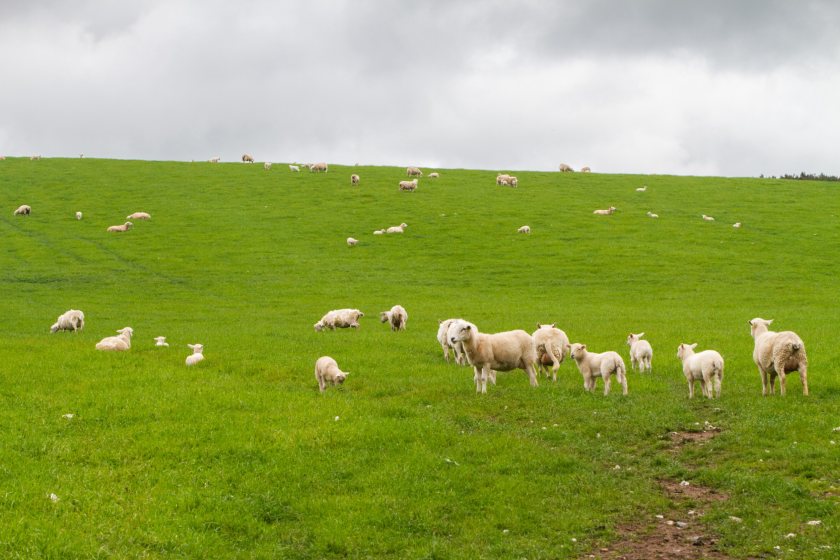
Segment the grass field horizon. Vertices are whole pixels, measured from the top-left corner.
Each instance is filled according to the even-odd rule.
[[[659,480],[688,480],[729,496],[711,506],[701,522],[719,538],[716,548],[734,558],[782,555],[816,559],[840,557],[838,531],[840,393],[837,294],[840,198],[831,183],[762,179],[517,171],[519,189],[495,186],[495,171],[439,169],[440,179],[421,178],[416,193],[398,192],[405,167],[331,165],[328,174],[290,173],[286,166],[86,159],[0,160],[3,311],[0,315],[0,376],[3,422],[0,479],[0,555],[21,558],[118,557],[285,558],[579,558],[620,537],[616,529],[631,520],[649,520],[670,507]],[[629,396],[585,393],[574,362],[563,363],[557,381],[531,388],[523,371],[501,373],[486,395],[475,395],[471,369],[445,363],[435,337],[439,319],[463,316],[485,332],[534,328],[551,322],[594,351],[617,350],[629,365],[626,334],[644,331],[654,348],[653,374],[629,373]],[[763,398],[747,321],[754,317],[774,318],[773,329],[797,331],[808,351],[810,397],[803,397],[797,374],[788,377],[788,395]],[[721,400],[689,399],[676,350],[681,341],[720,351],[726,361]],[[312,326],[327,310],[353,306],[365,312],[359,331],[315,332]],[[344,385],[319,394],[312,366],[324,354],[352,373]],[[674,453],[668,445],[668,432],[699,430],[706,421],[722,429],[709,443]],[[124,354],[97,353],[93,344],[125,325],[135,328],[131,351]],[[84,310],[87,326],[80,333],[48,333],[57,316],[70,308]],[[377,315],[398,302],[408,310],[408,331],[393,334]],[[106,234],[105,228],[142,209],[153,216],[124,234]],[[206,360],[192,369],[184,365],[189,343],[204,343]],[[405,235],[372,236],[373,230],[407,222]],[[20,203],[33,206],[30,217],[11,216]],[[594,208],[618,207],[613,216],[592,216]],[[153,336],[166,335],[170,349],[154,348]],[[361,175],[359,187],[350,187],[350,173]],[[532,235],[515,233],[527,223]]]

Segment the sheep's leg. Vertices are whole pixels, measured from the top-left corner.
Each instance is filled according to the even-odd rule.
[[[722,375],[716,375],[714,378],[714,386],[716,397],[719,398],[721,397],[722,387]]]
[[[713,387],[712,384],[712,373],[706,370],[703,374],[703,381],[702,379],[703,387],[703,393],[706,398],[711,399],[713,395],[712,394]]]
[[[609,395],[611,383],[611,377],[609,374],[603,376],[604,386],[604,396],[605,396]]]
[[[490,368],[488,376],[490,380],[495,387],[496,384],[496,371]]]
[[[767,397],[768,393],[768,388],[769,382],[767,373],[763,369],[759,368],[759,372],[761,376],[762,384],[762,395]]]
[[[491,374],[491,369],[486,364],[481,371],[481,378],[482,394],[487,394],[487,381]],[[493,373],[493,379],[495,379],[495,375]]]
[[[769,383],[770,387],[770,394],[773,395],[775,394],[775,387],[776,377],[777,375],[775,371],[770,371],[768,374],[770,379]]]
[[[533,387],[537,387],[538,385],[537,377],[535,369],[534,370],[533,364],[529,363],[525,363],[524,366],[529,378],[530,386]]]
[[[450,361],[449,349],[448,345],[442,345],[442,346],[444,357],[447,363],[451,362]]]
[[[807,379],[807,365],[800,365],[799,373],[803,388],[803,395],[807,396],[809,395]]]
[[[476,388],[476,392],[479,393],[481,392],[481,373],[479,368],[478,367],[474,367],[474,380]]]
[[[784,364],[775,364],[776,371],[778,375],[779,379],[780,387],[780,395],[785,397],[786,393],[786,375],[784,369]]]
[[[689,392],[689,398],[692,399],[694,398],[694,387],[695,381],[693,377],[691,377],[687,379]]]

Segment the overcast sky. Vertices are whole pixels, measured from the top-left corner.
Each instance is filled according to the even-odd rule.
[[[241,0],[0,0],[0,154],[183,160],[238,160],[244,151],[262,160],[507,169],[555,170],[560,162],[610,172],[751,176],[802,171],[840,173],[840,2],[809,0],[416,0]]]

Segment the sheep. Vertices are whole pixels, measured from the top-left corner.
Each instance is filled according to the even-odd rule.
[[[31,161],[41,160],[42,158],[42,156],[40,155],[32,155],[30,158]]]
[[[268,171],[269,170],[271,169],[272,165],[272,163],[270,162],[264,162],[264,170]]]
[[[559,171],[562,172],[573,172],[574,170],[568,165],[562,162],[559,166]]]
[[[496,178],[496,184],[499,185],[505,185],[511,177],[509,174],[498,174]]]
[[[316,332],[320,332],[325,329],[334,330],[337,328],[359,328],[359,319],[364,316],[364,313],[357,309],[341,309],[328,311],[318,322],[313,325]]]
[[[399,190],[404,191],[412,191],[416,190],[418,182],[417,179],[410,181],[399,181]]]
[[[328,172],[328,164],[323,162],[319,162],[321,163],[315,163],[310,165],[309,168],[310,172]]]
[[[630,353],[631,367],[634,371],[638,368],[640,372],[651,372],[652,348],[649,342],[645,340],[641,340],[645,333],[644,332],[636,334],[630,333],[627,337],[626,342],[630,349]]]
[[[126,217],[127,220],[147,220],[151,219],[151,215],[145,212],[134,212]]]
[[[616,208],[611,206],[607,209],[598,209],[594,211],[593,210],[593,214],[598,215],[609,215],[613,214],[616,210]]]
[[[131,338],[133,334],[133,329],[130,327],[124,327],[123,329],[117,330],[118,336],[107,337],[103,339],[95,345],[95,349],[103,351],[128,351],[131,346]]]
[[[130,222],[126,222],[125,224],[120,225],[116,225],[108,227],[106,231],[109,232],[124,232],[130,229],[134,225]]]
[[[518,178],[514,176],[506,175],[500,175],[497,179],[497,184],[504,186],[510,186],[514,188],[518,187]]]
[[[749,321],[755,343],[753,358],[761,374],[764,397],[768,394],[768,385],[770,394],[775,394],[775,380],[778,375],[780,382],[780,394],[785,397],[786,391],[786,374],[798,370],[802,384],[804,396],[808,396],[807,369],[808,363],[805,347],[801,338],[795,333],[791,331],[774,332],[767,329],[773,320],[765,320],[761,318],[755,318]]]
[[[187,346],[193,350],[193,354],[187,356],[185,362],[186,366],[190,366],[194,365],[199,362],[204,360],[203,352],[204,346],[201,344],[197,343],[195,344],[187,344]]]
[[[646,192],[647,188],[647,185],[644,185],[644,186],[636,188],[636,192]]]
[[[428,178],[432,179],[436,179],[440,176],[438,172],[433,172],[428,175]]]
[[[449,350],[452,349],[454,354],[456,364],[461,365],[466,365],[466,356],[462,342],[452,342],[452,338],[457,330],[458,322],[464,320],[460,319],[448,319],[439,322],[439,327],[437,335],[437,339],[441,346],[443,351],[445,360],[449,363]]]
[[[392,226],[386,229],[385,232],[387,234],[400,233],[400,234],[404,233],[404,229],[408,227],[409,226],[405,223],[401,223],[400,225],[396,226]]]
[[[13,215],[17,216],[18,215],[29,216],[31,213],[31,207],[25,204],[20,206],[14,211]]]
[[[359,175],[355,174],[352,174],[350,179],[351,185],[357,185],[360,183],[360,179]]]
[[[314,373],[321,393],[325,392],[328,383],[334,385],[342,384],[350,373],[340,370],[335,360],[328,356],[322,356],[316,361]]]
[[[406,172],[407,176],[412,177],[412,176],[416,177],[420,177],[423,176],[423,173],[419,168],[415,167],[407,167]]]
[[[653,218],[659,218],[659,215],[649,211],[646,213],[648,217]]]
[[[80,310],[71,309],[60,315],[50,329],[50,333],[54,333],[60,331],[69,331],[78,332],[84,328],[84,313]]]
[[[169,347],[169,345],[166,341],[166,337],[164,336],[159,336],[154,338],[156,348],[157,347]]]
[[[466,321],[460,320],[450,327],[450,333],[454,327],[455,332],[451,333],[450,340],[453,344],[461,342],[468,360],[473,366],[476,392],[486,394],[488,377],[495,386],[495,371],[508,371],[521,368],[527,372],[531,387],[539,386],[534,365],[537,360],[537,353],[533,338],[524,329],[491,334],[480,333],[475,325]]]
[[[383,229],[378,229],[380,230],[375,230],[373,233],[373,235],[382,235],[386,233],[387,232]]]
[[[219,163],[220,161],[220,157],[218,156],[216,156],[211,158],[207,161],[210,163]]]
[[[380,322],[384,323],[387,322],[391,325],[391,331],[406,330],[408,315],[405,309],[400,305],[395,305],[388,311],[380,312]]]
[[[243,163],[254,163],[254,159],[252,155],[246,153],[242,155],[241,159]]]
[[[580,171],[583,173],[590,173],[591,171],[590,167],[586,166],[583,166]]]
[[[537,355],[537,362],[540,370],[548,378],[548,366],[552,365],[552,380],[557,381],[557,375],[560,365],[569,354],[570,350],[569,340],[565,332],[560,329],[556,328],[555,323],[548,325],[544,325],[537,323],[537,329],[532,335],[535,344]]]
[[[346,240],[347,245],[351,247],[355,246],[358,244],[358,240],[352,237],[348,237]]]
[[[289,164],[289,170],[292,172],[300,172],[300,167],[297,165],[295,165]]]
[[[76,221],[77,220],[81,220],[83,216],[82,212],[78,211],[75,214]]]
[[[6,160],[6,156],[0,155],[0,161],[2,161]]]
[[[530,234],[531,230],[529,226],[528,225],[524,225],[517,229],[518,234],[519,233],[526,234]]]
[[[702,395],[708,398],[720,397],[722,380],[724,369],[724,361],[720,354],[713,350],[707,350],[697,353],[693,352],[698,343],[689,344],[681,343],[678,348],[677,356],[683,364],[683,372],[688,383],[689,393],[689,398],[694,398],[694,382],[700,380]]]
[[[733,228],[741,228],[741,222],[738,222],[732,225]]]
[[[715,221],[715,218],[704,214],[701,216],[704,221]]]
[[[611,382],[609,377],[614,373],[623,390],[623,396],[628,394],[626,375],[626,368],[622,358],[618,353],[611,351],[600,353],[588,352],[585,344],[576,343],[571,345],[570,354],[575,361],[583,377],[585,390],[592,392],[595,387],[596,378],[601,377],[604,381],[604,396],[609,394]]]

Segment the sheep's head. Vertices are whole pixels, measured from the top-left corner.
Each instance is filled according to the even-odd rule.
[[[402,228],[407,228],[408,224],[405,223],[401,223],[400,226]]]
[[[643,331],[642,333],[636,334],[630,333],[627,337],[626,342],[628,346],[632,346],[635,342],[637,342],[643,337],[645,333]]]
[[[335,382],[338,384],[343,384],[346,378],[350,373],[351,372],[339,372],[335,377]]]
[[[579,343],[575,343],[570,346],[570,354],[572,358],[576,361],[580,361],[586,354],[587,346],[584,344]]]
[[[52,333],[53,333],[57,332],[59,328],[59,324],[57,323],[51,326],[50,331]]]
[[[116,332],[122,335],[125,335],[130,338],[133,334],[133,329],[130,327],[125,327],[123,328],[116,331]]]
[[[751,336],[755,337],[758,334],[765,332],[769,330],[769,326],[774,320],[767,320],[760,318],[755,318],[749,321],[751,329]]]
[[[390,320],[390,312],[380,312],[380,323],[384,323]]]
[[[454,332],[450,338],[453,344],[470,340],[478,330],[474,325],[465,321],[459,321],[455,327]]]
[[[677,357],[682,361],[688,356],[692,355],[694,353],[694,349],[697,345],[697,343],[689,344],[681,343],[678,348]]]
[[[323,321],[319,321],[314,324],[314,329],[316,332],[320,332],[323,330],[324,326],[324,325]]]
[[[129,221],[124,224],[127,229],[131,229],[133,226],[132,222]]]
[[[194,354],[200,354],[202,353],[204,348],[203,344],[197,344],[187,344],[188,347],[192,349]]]

